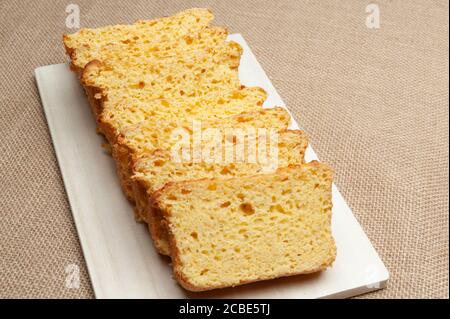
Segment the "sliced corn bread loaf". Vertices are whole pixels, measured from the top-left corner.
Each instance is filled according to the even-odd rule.
[[[140,63],[131,67],[120,63],[109,65],[96,61],[89,63],[85,68],[82,75],[82,83],[88,87],[93,88],[98,92],[93,96],[100,101],[99,106],[96,110],[100,132],[104,134],[114,150],[117,134],[123,126],[134,124],[133,119],[157,121],[175,117],[189,120],[198,114],[201,119],[208,119],[213,114],[215,119],[244,111],[254,110],[260,107],[266,95],[261,89],[242,88],[239,81],[237,71],[241,49],[236,43],[222,43],[219,47],[192,51],[180,56],[161,59],[152,59],[148,64]],[[121,183],[128,198],[133,201],[132,193],[123,177]],[[119,176],[124,176],[121,163],[118,167]],[[199,113],[194,106],[198,106],[202,108]],[[214,100],[218,102],[211,105]],[[204,97],[203,100],[196,97]]]
[[[193,161],[187,162],[181,162],[174,160],[170,151],[158,150],[139,159],[136,163],[134,168],[135,174],[133,178],[137,181],[135,191],[140,214],[148,214],[142,217],[148,222],[150,231],[156,247],[160,253],[168,255],[170,251],[166,231],[159,211],[150,205],[151,199],[155,192],[168,183],[207,178],[226,178],[239,177],[264,173],[269,164],[270,169],[292,165],[299,165],[303,163],[304,155],[307,144],[307,139],[303,131],[280,131],[273,146],[277,150],[273,154],[268,150],[270,145],[263,145],[264,155],[260,154],[258,149],[260,145],[255,143],[255,152],[260,156],[252,158],[249,153],[248,147],[252,142],[249,138],[242,143],[246,146],[244,150],[245,154],[241,161],[234,157],[231,162],[227,162],[224,157],[219,163],[203,161],[197,162]],[[232,153],[236,150],[232,142],[229,147],[225,145],[222,153],[227,152],[226,147]]]
[[[151,20],[147,20],[139,21],[131,25],[118,25],[110,26],[94,29],[82,29],[76,33],[64,35],[63,40],[66,50],[72,61],[72,66],[74,70],[81,71],[89,61],[101,58],[102,48],[112,43],[122,44],[139,43],[143,44],[169,42],[175,42],[188,35],[194,34],[208,26],[215,17],[209,9],[194,8],[180,12],[173,16]]]
[[[139,111],[123,113],[128,125],[143,120],[137,124],[127,126],[123,125],[124,129],[112,147],[112,154],[116,161],[118,174],[124,191],[128,198],[136,204],[136,216],[138,220],[144,219],[142,213],[147,202],[146,197],[142,198],[142,191],[135,190],[131,178],[133,174],[132,166],[133,160],[156,149],[169,150],[178,142],[173,135],[177,130],[182,129],[187,132],[192,132],[193,121],[201,121],[204,128],[229,127],[237,128],[242,127],[271,128],[278,130],[286,129],[289,125],[290,117],[287,111],[282,108],[266,109],[260,109],[265,97],[265,92],[258,88],[246,89],[233,93],[229,96],[221,97],[210,96],[212,100],[198,99],[193,99],[191,103],[178,108],[184,110],[192,110],[191,113],[163,113],[162,116],[154,113],[150,115],[144,113],[145,117],[133,118],[132,115],[140,115]],[[166,107],[158,105],[157,111],[167,112]],[[116,121],[121,117],[116,115],[111,121]],[[121,126],[117,123],[108,127]],[[253,111],[244,113],[238,113],[241,111]]]
[[[279,169],[276,173],[230,179],[217,179],[172,183],[165,186],[155,197],[155,204],[161,209],[169,231],[172,259],[175,277],[184,288],[194,291],[200,291],[239,285],[251,282],[324,270],[332,264],[335,258],[336,250],[331,231],[331,198],[332,170],[327,166],[318,162],[312,162],[304,165]]]

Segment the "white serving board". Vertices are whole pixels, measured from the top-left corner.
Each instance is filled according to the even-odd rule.
[[[168,258],[160,256],[155,250],[146,227],[135,222],[132,208],[123,195],[117,178],[113,160],[101,147],[102,137],[96,134],[96,125],[89,108],[87,100],[75,74],[69,70],[68,63],[38,67],[35,71],[38,87],[53,141],[54,146],[93,287],[97,298],[202,298],[206,297],[241,298],[343,298],[383,288],[389,277],[387,270],[337,188],[333,186],[333,212],[332,227],[337,247],[337,258],[331,269],[322,273],[284,278],[232,288],[200,293],[190,293],[179,287],[172,277]],[[283,102],[241,35],[235,34],[229,38],[240,43],[244,49],[239,74],[243,85],[263,87],[269,95],[264,107],[284,106]],[[314,152],[310,147],[307,153],[307,160],[317,159]],[[294,123],[293,128],[299,127]]]

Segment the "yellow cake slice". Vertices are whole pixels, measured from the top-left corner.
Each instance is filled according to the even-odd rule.
[[[218,162],[215,158],[210,162],[206,156],[199,160],[181,161],[169,151],[158,150],[137,160],[134,166],[135,196],[141,217],[149,224],[149,228],[156,247],[160,253],[169,255],[170,251],[167,238],[167,234],[157,209],[153,209],[150,203],[154,193],[168,183],[207,178],[227,178],[261,174],[274,169],[291,165],[299,165],[303,163],[304,155],[308,143],[305,133],[298,130],[278,131],[275,141],[263,140],[258,142],[258,137],[254,138],[247,136],[242,142],[244,152],[242,158],[238,155],[237,148],[234,143],[225,144],[221,145],[221,156]],[[224,158],[227,151],[232,155],[228,161]],[[249,149],[249,145],[253,145],[253,156]]]
[[[209,179],[168,184],[155,196],[155,203],[161,210],[168,228],[175,279],[185,288],[192,291],[200,291],[240,285],[246,283],[292,275],[312,273],[324,270],[332,264],[337,253],[331,231],[331,202],[332,170],[327,166],[318,162],[312,162],[307,164],[280,169],[275,173],[229,179]]]
[[[93,29],[83,29],[73,34],[68,34],[64,35],[63,40],[66,50],[72,61],[72,68],[77,71],[81,71],[89,61],[97,59],[103,60],[104,47],[114,44],[123,45],[133,44],[142,45],[150,45],[158,43],[173,43],[178,41],[184,37],[192,35],[206,28],[215,17],[209,9],[195,8],[180,12],[172,16],[158,19],[137,21],[135,24],[127,25],[116,25]]]

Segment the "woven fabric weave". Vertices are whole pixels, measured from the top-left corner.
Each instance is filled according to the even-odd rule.
[[[336,183],[390,271],[391,277],[387,289],[361,296],[365,298],[448,298],[448,172],[448,115],[448,1],[377,1],[380,11],[381,22],[379,30],[366,27],[368,1],[166,1],[99,1],[77,0],[82,27],[94,27],[170,15],[188,7],[210,7],[216,14],[215,24],[228,26],[231,32],[242,33],[275,86],[300,124],[306,131],[320,159],[336,169]],[[2,0],[0,4],[0,172],[0,297],[42,297],[89,298],[94,297],[32,71],[38,66],[64,62],[65,58],[61,37],[64,32],[74,32],[66,27],[66,7],[73,1],[20,1]],[[71,264],[80,266],[81,281],[78,289],[66,288],[66,267]]]

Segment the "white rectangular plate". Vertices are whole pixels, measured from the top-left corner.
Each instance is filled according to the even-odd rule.
[[[337,247],[337,258],[331,269],[321,273],[279,279],[232,288],[201,293],[190,293],[179,287],[172,277],[168,258],[157,254],[145,226],[135,222],[132,208],[121,192],[113,160],[101,147],[102,137],[96,134],[96,126],[89,109],[86,98],[75,74],[70,71],[67,63],[40,67],[35,70],[39,90],[63,178],[93,287],[97,298],[186,298],[209,297],[240,298],[317,298],[334,297],[343,298],[385,287],[389,275],[384,265],[338,190],[333,185],[333,218],[332,227]],[[260,86],[269,93],[264,107],[284,106],[283,102],[241,35],[235,34],[229,38],[240,43],[244,49],[239,74],[243,84],[249,86]],[[317,159],[314,152],[310,147],[307,153],[307,160]],[[299,127],[294,123],[293,128]]]

